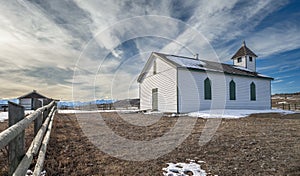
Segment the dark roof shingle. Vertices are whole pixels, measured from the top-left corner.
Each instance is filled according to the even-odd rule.
[[[239,50],[233,55],[231,59],[237,58],[240,57],[247,55],[257,57],[257,55],[246,46],[245,42],[243,42],[243,44]]]
[[[175,65],[176,67],[180,67],[185,68],[196,70],[210,71],[217,72],[223,72],[226,74],[230,74],[243,76],[247,76],[260,78],[273,79],[273,78],[260,74],[257,72],[252,71],[243,67],[221,63],[211,61],[203,60],[198,60],[194,58],[183,57],[181,56],[171,55],[159,53],[155,53],[163,59],[168,61]],[[197,65],[196,67],[196,63],[200,63]]]
[[[22,96],[18,97],[18,99],[29,98],[37,98],[50,99],[45,96],[38,93],[37,91],[33,90],[33,91],[29,93]]]

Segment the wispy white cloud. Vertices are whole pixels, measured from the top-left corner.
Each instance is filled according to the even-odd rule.
[[[285,75],[287,76],[282,76],[275,78],[277,79],[290,78],[294,77],[296,75]]]
[[[187,42],[193,39],[190,35],[190,31],[185,31],[177,37],[180,42],[180,38],[186,39],[186,41],[182,42],[186,45],[184,46],[190,48],[195,52],[204,51],[207,49],[203,49],[203,44],[201,47],[201,43],[212,44],[217,53],[222,61],[229,60],[236,50],[241,45],[241,41],[237,43],[234,43],[228,46],[228,41],[233,41],[237,38],[245,39],[252,33],[254,28],[267,16],[276,10],[284,5],[287,1],[261,1],[253,2],[239,1],[200,1],[199,5],[196,8],[195,12],[191,18],[187,23],[188,24],[203,36],[202,40]],[[207,56],[204,53],[204,57],[213,57],[211,54]],[[172,50],[179,51],[178,47],[176,47]],[[205,48],[209,48],[208,46]]]
[[[126,98],[130,96],[135,97],[138,92],[135,79],[146,61],[151,51],[160,51],[168,53],[191,55],[198,52],[202,58],[212,58],[216,56],[210,44],[214,46],[222,59],[227,59],[241,44],[227,42],[246,36],[247,41],[254,46],[253,49],[263,56],[299,48],[299,26],[289,22],[274,24],[257,32],[252,30],[267,16],[286,4],[286,1],[270,1],[272,0],[250,2],[246,1],[173,1],[169,0],[163,1],[123,1],[119,0],[107,1],[90,0],[86,1],[76,0],[72,1],[62,0],[41,1],[37,0],[30,1],[13,0],[9,1],[1,1],[0,12],[0,60],[3,64],[0,74],[10,73],[9,76],[1,76],[0,81],[4,84],[0,85],[2,91],[0,97],[17,96],[33,89],[38,89],[42,92],[48,92],[49,96],[66,99],[72,99],[72,87],[79,92],[80,96],[75,98],[84,99],[97,96],[98,97]],[[279,68],[284,65],[279,64],[275,66],[261,67],[260,70],[269,70]],[[48,77],[37,69],[46,69],[50,72]],[[281,70],[285,71],[292,69],[298,69],[299,65]],[[136,55],[131,61],[125,60],[132,55]],[[75,77],[69,73],[75,70]],[[131,46],[121,46],[127,42]],[[144,15],[151,15],[153,16],[140,17]]]
[[[248,40],[249,42],[253,44],[253,50],[254,50],[262,57],[264,57],[277,54],[282,52],[289,51],[296,49],[300,47],[300,25],[288,22],[279,22],[281,23],[274,24],[274,25],[264,29],[263,30],[252,35]]]
[[[262,66],[261,66],[256,69],[260,72],[267,70],[269,70],[274,69],[279,67],[281,65],[275,64],[274,65]]]
[[[276,80],[272,82],[276,84],[277,83],[283,82],[283,80],[279,79]]]
[[[256,69],[260,72],[275,71],[277,71],[274,73],[280,73],[289,72],[295,70],[299,70],[300,68],[300,64],[298,59],[294,59],[296,60],[284,60],[280,62],[276,62],[275,64],[272,62],[270,62],[270,65],[261,67],[259,67]],[[293,74],[289,74],[293,76],[295,75]],[[283,76],[281,77],[285,77],[287,76]]]

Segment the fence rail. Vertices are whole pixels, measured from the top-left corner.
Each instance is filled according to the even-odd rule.
[[[281,108],[287,110],[300,110],[300,104],[281,104]]]
[[[36,110],[31,114],[25,117],[24,116],[24,107],[14,103],[10,102],[8,106],[9,122],[9,128],[0,133],[0,150],[8,145],[9,153],[8,159],[9,163],[9,175],[25,175],[27,171],[30,166],[34,156],[38,156],[37,163],[34,171],[34,175],[38,176],[42,170],[44,158],[45,158],[46,149],[50,136],[52,125],[53,120],[56,110],[56,104],[54,101],[47,105],[42,107],[39,101],[35,101],[34,104]],[[25,155],[25,148],[24,144],[25,138],[25,129],[34,121],[34,132],[35,136],[29,148]]]
[[[300,103],[296,104],[298,103],[283,103],[279,104],[273,104],[272,107],[275,108],[286,110],[292,110],[297,111],[295,110],[300,110]]]

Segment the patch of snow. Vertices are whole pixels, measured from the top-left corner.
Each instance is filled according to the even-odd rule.
[[[176,63],[182,67],[189,68],[199,69],[200,70],[211,71],[223,73],[223,70],[218,70],[204,67],[207,65],[204,61],[203,63],[203,61],[190,58],[186,58],[182,57],[174,56],[167,55],[166,57],[170,60]]]
[[[238,66],[233,66],[234,68],[239,69],[244,71],[253,72],[253,70],[248,69],[244,67]]]
[[[4,122],[3,121],[8,119],[8,112],[0,112],[0,122]],[[28,115],[34,112],[34,110],[25,110],[24,114],[25,112],[25,115]]]
[[[30,114],[34,112],[34,110],[25,110],[24,114],[25,112],[25,116],[26,114]]]
[[[161,169],[164,171],[163,175],[166,176],[188,176],[188,173],[192,173],[193,176],[206,176],[206,174],[205,170],[201,169],[200,165],[196,163],[191,161],[190,163],[167,163],[168,165],[168,167]]]
[[[202,161],[201,160],[197,161],[199,164],[205,163],[205,161]]]
[[[0,122],[2,122],[7,119],[8,119],[8,112],[0,112]]]
[[[32,171],[28,169],[26,175],[24,176],[32,176],[33,174],[33,172]],[[41,176],[46,176],[46,171],[45,170],[43,171],[38,175]]]
[[[45,170],[41,172],[40,176],[46,176],[46,170]]]
[[[163,114],[163,112],[157,111],[147,111],[149,112],[145,112],[144,114],[150,115],[154,114],[153,115]]]
[[[179,117],[186,116],[188,115],[183,113],[181,114],[173,113],[171,114],[164,114],[164,116],[169,117]]]
[[[203,65],[204,66],[207,64],[199,60],[188,58],[174,56],[170,56],[170,55],[165,57],[169,58],[168,59],[184,67],[191,68],[203,69]]]
[[[284,101],[280,102],[277,102],[277,104],[288,104],[288,102]]]
[[[30,176],[34,174],[33,173],[31,170],[27,170],[26,176]]]
[[[107,112],[115,112],[126,113],[131,113],[140,111],[138,110],[131,110],[133,109],[129,110],[90,110],[92,111],[84,110],[60,110],[62,109],[58,110],[58,113],[62,114],[66,114],[81,113],[92,113]]]
[[[176,115],[177,114],[173,113],[169,116],[172,117],[176,117]]]
[[[194,117],[209,118],[239,118],[246,117],[252,114],[265,113],[275,113],[288,114],[292,114],[296,112],[284,110],[279,109],[261,110],[251,110],[233,109],[226,109],[224,110],[220,109],[218,110],[206,110],[202,111],[194,112],[189,113],[188,116]]]
[[[272,97],[272,99],[286,99],[283,97],[277,96],[273,96],[275,97]]]

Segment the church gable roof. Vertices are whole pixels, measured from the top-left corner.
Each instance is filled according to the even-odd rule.
[[[227,74],[242,76],[253,77],[257,78],[270,79],[274,79],[270,77],[240,66],[233,65],[221,63],[205,60],[201,60],[189,57],[181,56],[176,55],[153,52],[149,58],[147,62],[137,80],[138,82],[142,82],[142,81],[147,74],[148,73],[147,68],[149,68],[151,58],[152,60],[154,56],[158,57],[161,59],[167,62],[175,68],[186,68],[186,69],[202,71],[221,72]]]
[[[243,44],[239,50],[233,55],[231,59],[232,59],[245,56],[247,55],[257,57],[257,55],[246,46],[245,42],[244,40]]]
[[[273,78],[266,76],[250,70],[246,68],[227,64],[204,60],[200,60],[193,58],[181,56],[172,55],[159,53],[154,53],[159,56],[163,59],[168,61],[175,65],[179,68],[185,68],[193,70],[207,71],[218,72],[224,72],[225,74],[229,74],[243,76],[248,76],[252,77],[269,79],[273,79]]]

